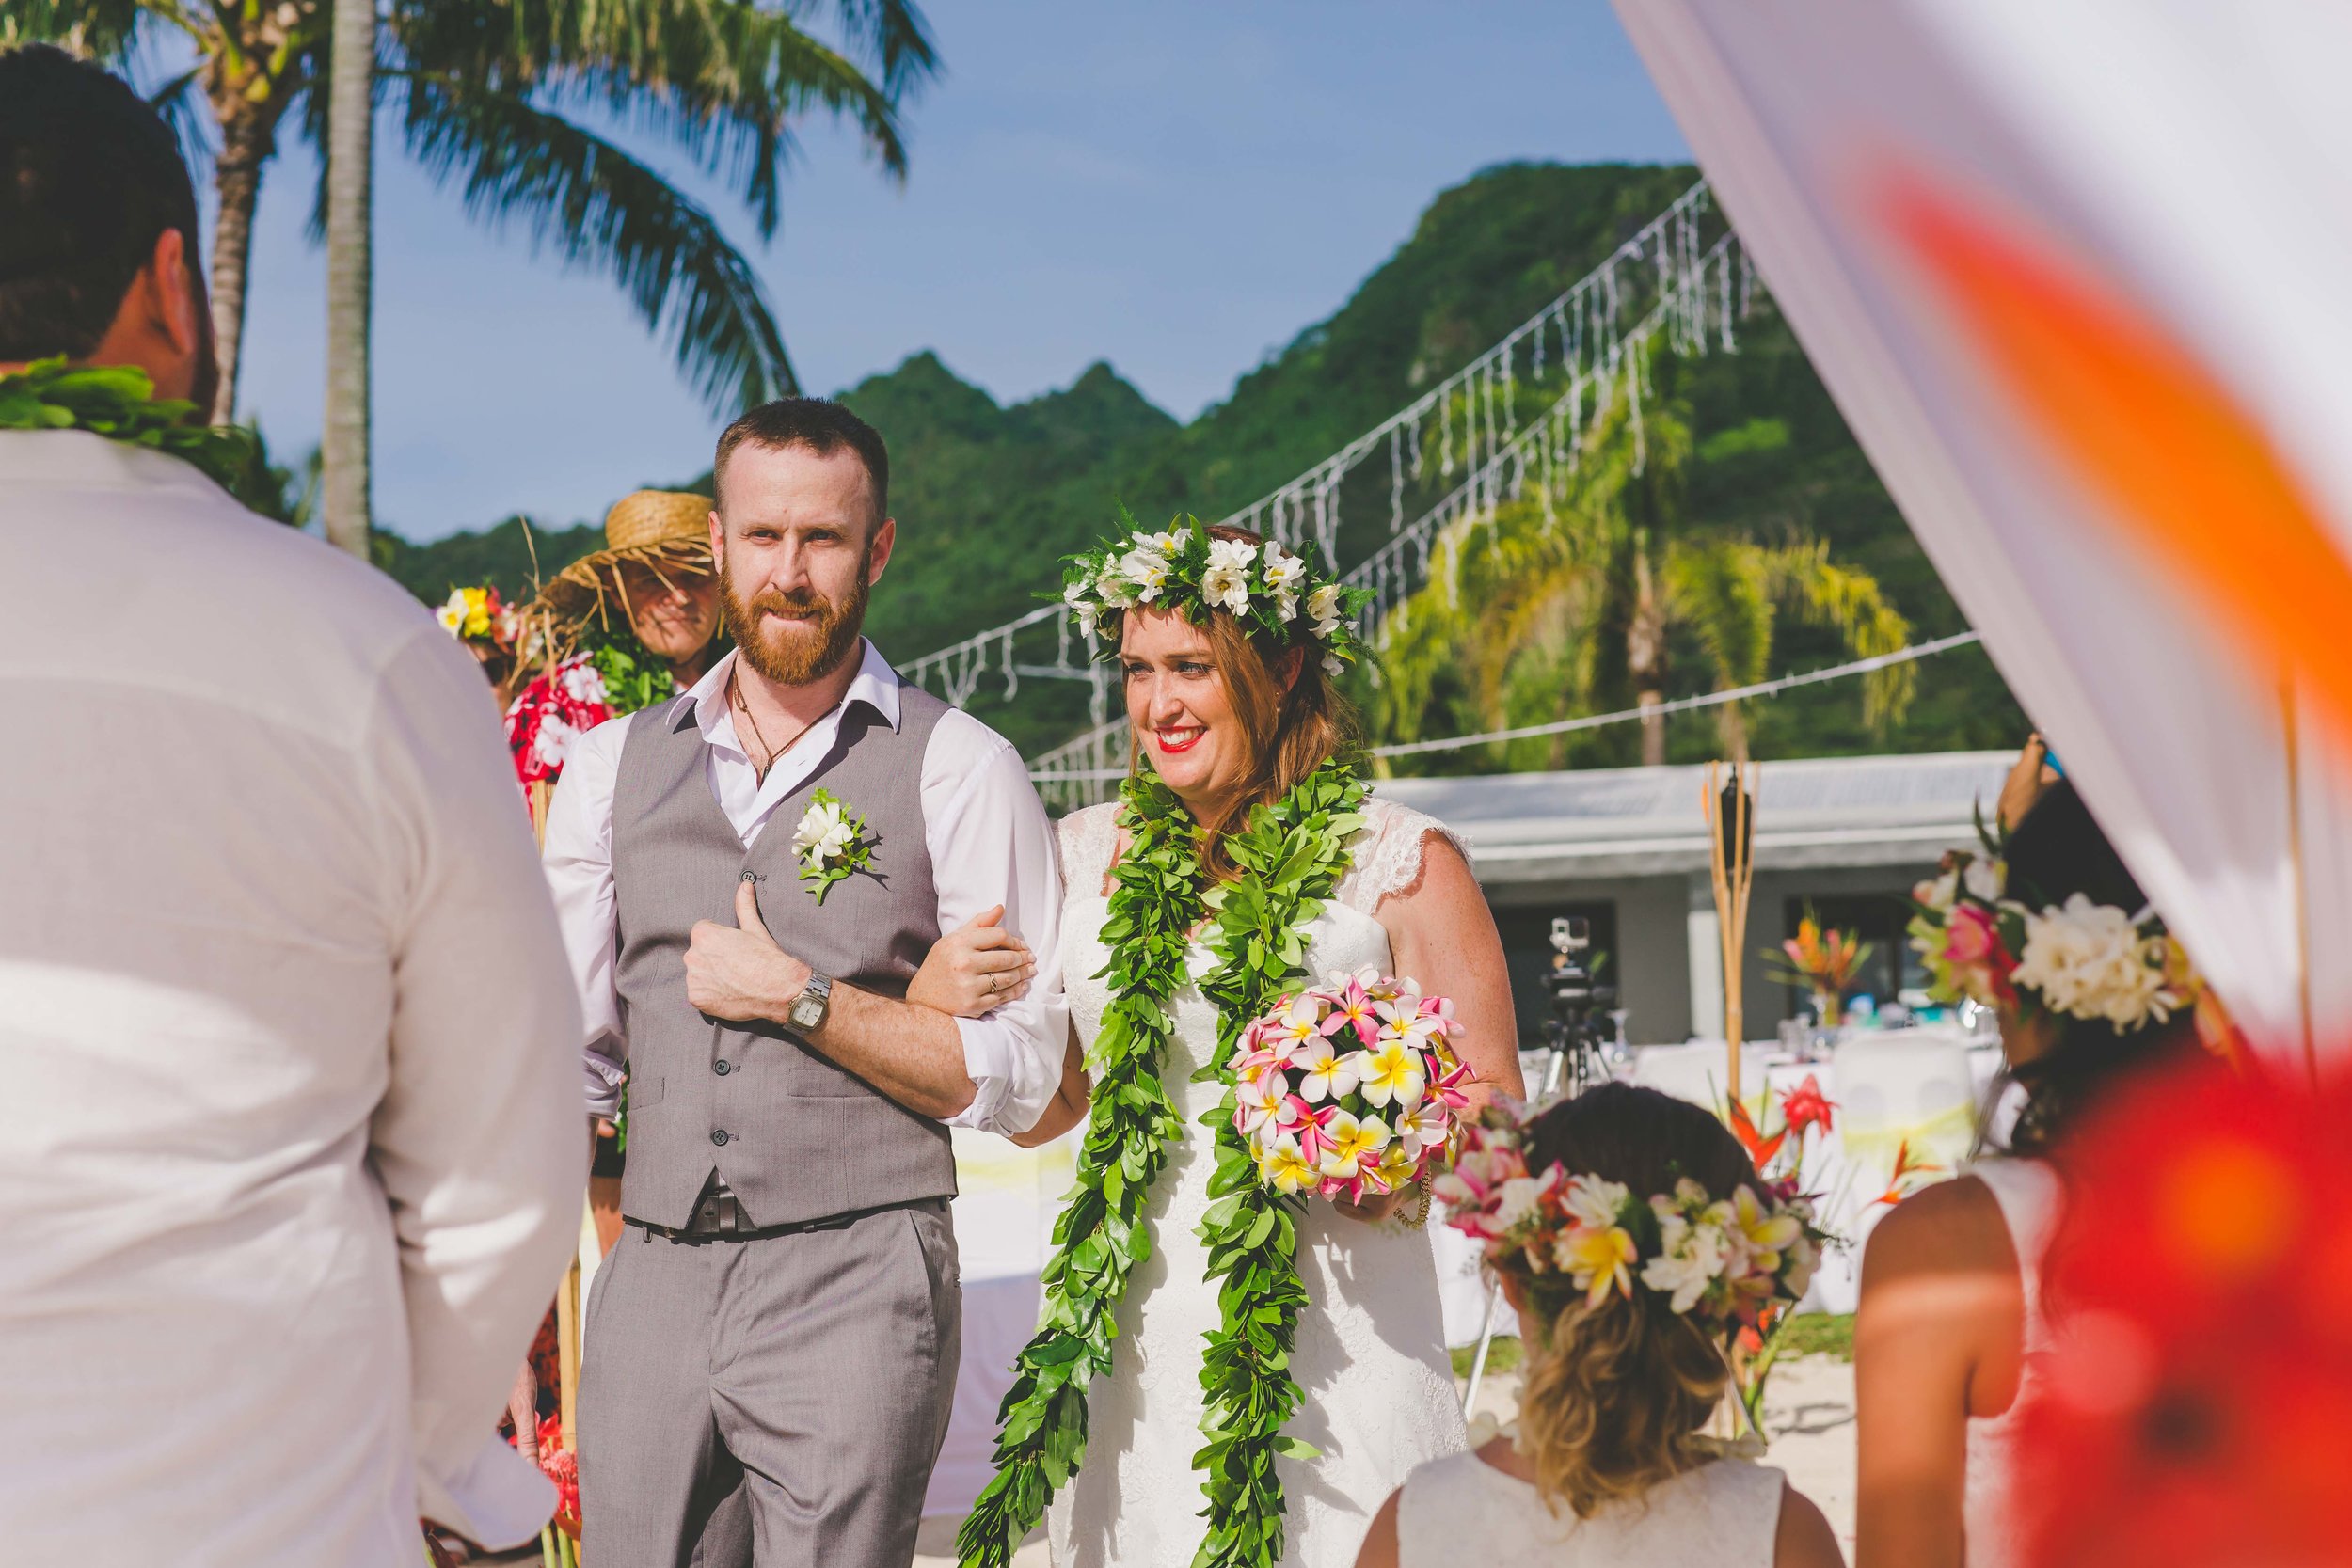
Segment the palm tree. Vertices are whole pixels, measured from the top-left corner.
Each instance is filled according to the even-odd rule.
[[[1489,513],[1453,523],[1434,546],[1429,583],[1397,608],[1382,626],[1375,716],[1387,738],[1415,740],[1427,714],[1456,706],[1486,728],[1515,727],[1630,699],[1644,707],[1667,700],[1670,647],[1678,629],[1694,643],[1713,690],[1732,689],[1765,680],[1782,615],[1833,630],[1857,657],[1891,652],[1907,644],[1911,628],[1867,573],[1832,560],[1825,543],[1794,530],[1773,544],[1702,525],[1687,515],[1682,499],[1693,448],[1688,406],[1654,397],[1641,406],[1638,438],[1631,401],[1623,399],[1587,433],[1577,470],[1557,498],[1536,487]],[[1870,673],[1863,684],[1866,720],[1881,728],[1901,717],[1916,676],[1907,664]],[[1735,702],[1718,710],[1727,751],[1746,757],[1746,723]],[[1664,715],[1642,720],[1642,762],[1665,761]],[[1554,743],[1542,749],[1554,761],[1565,749]]]
[[[394,116],[405,150],[440,184],[458,190],[469,214],[494,227],[520,220],[534,244],[607,274],[627,292],[643,321],[671,341],[689,382],[722,412],[797,388],[785,344],[749,261],[727,242],[710,214],[587,122],[622,120],[660,135],[708,172],[735,182],[764,240],[780,221],[780,177],[796,151],[795,123],[818,112],[850,121],[889,176],[902,179],[907,162],[898,107],[938,67],[916,0],[834,0],[838,47],[803,28],[806,4],[774,10],[747,0],[615,0],[589,7],[560,0],[387,0],[380,16],[375,94]],[[198,103],[208,106],[218,214],[210,271],[222,373],[215,421],[233,417],[253,222],[265,169],[287,133],[326,153],[334,0],[11,0],[0,11],[0,41],[55,41],[118,67],[151,40],[178,36],[197,61],[153,95],[194,148],[207,145]]]
[[[371,392],[370,375],[372,255],[372,142],[377,22],[374,0],[333,0],[325,208],[327,263],[326,389],[322,437],[323,495],[326,531],[328,541],[365,561],[370,558]]]

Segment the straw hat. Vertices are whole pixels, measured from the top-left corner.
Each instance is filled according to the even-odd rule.
[[[607,547],[575,562],[547,584],[534,609],[564,626],[576,627],[592,617],[608,614],[608,601],[622,598],[613,567],[628,561],[645,563],[659,575],[708,573],[713,569],[708,532],[711,499],[697,494],[640,489],[624,498],[609,511],[605,522]]]

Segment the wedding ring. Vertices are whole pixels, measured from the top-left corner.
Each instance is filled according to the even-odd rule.
[[[1000,977],[993,973],[989,977],[989,990],[992,995],[997,994],[1000,988]]]

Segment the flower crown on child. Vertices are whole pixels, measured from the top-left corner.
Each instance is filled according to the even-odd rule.
[[[1931,974],[1930,996],[1947,1005],[1969,999],[1983,1005],[2105,1022],[2128,1035],[2193,1009],[2201,1037],[2210,1048],[2226,1053],[2234,1036],[2226,1015],[2153,907],[2131,912],[2075,891],[2061,905],[2034,906],[2008,895],[2008,870],[2002,844],[1979,822],[1985,854],[1952,849],[1943,857],[1937,877],[1915,886],[1909,935]]]
[[[1742,1185],[1728,1198],[1714,1198],[1697,1182],[1684,1177],[1671,1194],[1637,1196],[1626,1185],[1554,1165],[1532,1176],[1524,1156],[1528,1113],[1498,1102],[1461,1132],[1465,1143],[1454,1169],[1434,1181],[1432,1195],[1451,1207],[1447,1224],[1484,1242],[1487,1265],[1565,1275],[1596,1309],[1613,1293],[1630,1301],[1637,1287],[1663,1299],[1669,1309],[1718,1332],[1758,1325],[1768,1308],[1802,1300],[1817,1269],[1827,1234],[1815,1225],[1812,1206],[1790,1180]]]
[[[1211,608],[1225,610],[1254,629],[1287,641],[1304,617],[1305,630],[1324,647],[1324,669],[1334,675],[1361,653],[1353,622],[1372,594],[1316,576],[1305,559],[1271,540],[1259,544],[1214,537],[1195,517],[1180,516],[1165,531],[1142,531],[1122,510],[1126,536],[1065,559],[1063,601],[1071,607],[1082,634],[1116,649],[1124,610],[1140,606],[1175,609],[1199,625]]]

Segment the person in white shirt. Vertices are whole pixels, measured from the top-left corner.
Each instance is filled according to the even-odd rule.
[[[926,1484],[946,1430],[957,1366],[961,1300],[948,1202],[956,1184],[947,1124],[1025,1132],[1057,1091],[1069,1028],[1057,974],[1025,956],[1055,953],[1059,879],[1051,827],[1016,752],[983,724],[900,678],[859,632],[867,595],[896,544],[882,437],[838,404],[793,398],[755,409],[727,429],[716,451],[711,536],[733,651],[685,694],[595,729],[576,743],[549,810],[544,854],[584,1005],[588,1114],[612,1116],[627,1069],[626,1230],[596,1277],[579,1403],[584,1550],[598,1560],[881,1564],[910,1560]],[[1018,942],[979,957],[1002,1004],[972,1019],[908,1000],[909,986],[944,929],[998,922]]]
[[[535,1537],[555,1498],[533,1466],[490,1435],[526,1343],[579,1234],[586,1155],[571,1085],[580,1014],[488,693],[470,657],[392,582],[318,540],[250,514],[200,467],[228,448],[147,396],[210,402],[210,325],[194,257],[198,208],[171,131],[123,82],[52,49],[0,52],[0,1052],[8,1125],[0,1137],[0,1559],[13,1568],[106,1562],[416,1568],[421,1516],[495,1548]],[[56,357],[118,371],[59,379]]]

